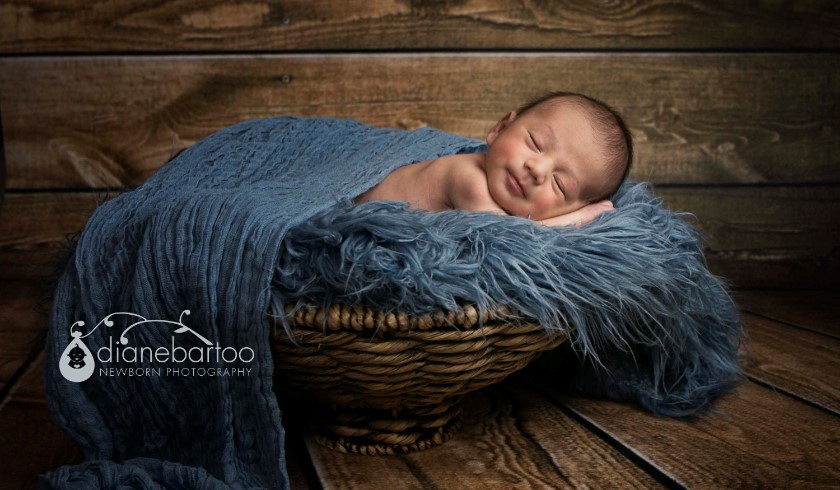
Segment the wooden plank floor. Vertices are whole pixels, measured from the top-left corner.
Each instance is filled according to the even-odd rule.
[[[293,488],[359,489],[372,488],[660,488],[840,488],[840,310],[840,292],[771,292],[743,291],[736,293],[750,336],[743,350],[748,381],[716,404],[714,413],[694,421],[679,421],[654,416],[631,405],[576,397],[555,390],[533,370],[466,397],[465,420],[460,433],[441,447],[407,456],[373,457],[339,454],[301,437],[295,420],[283,420],[288,429],[287,453]],[[0,488],[34,488],[37,475],[61,465],[80,462],[84,458],[77,446],[53,424],[42,389],[43,352],[33,342],[43,325],[43,317],[34,312],[34,282],[0,283],[0,334],[4,340],[0,358],[0,460],[5,462]]]

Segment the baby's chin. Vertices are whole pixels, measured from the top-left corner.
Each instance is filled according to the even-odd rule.
[[[509,202],[511,198],[505,195],[506,190],[502,189],[500,196],[494,193],[492,188],[489,189],[490,197],[496,206],[502,210],[506,215],[511,216],[528,217],[528,211],[519,206],[515,206],[516,203]]]

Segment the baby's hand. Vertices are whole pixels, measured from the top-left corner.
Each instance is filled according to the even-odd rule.
[[[614,210],[612,202],[608,200],[604,200],[587,205],[582,208],[567,214],[538,221],[538,223],[548,226],[569,226],[573,225],[579,227],[593,220],[599,215],[605,212]]]

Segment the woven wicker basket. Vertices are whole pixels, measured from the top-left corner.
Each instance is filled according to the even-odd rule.
[[[360,306],[335,305],[327,312],[317,308],[304,308],[290,315],[291,307],[286,307],[287,318],[294,329],[295,343],[289,339],[277,318],[272,318],[277,328],[271,343],[275,366],[274,387],[283,396],[306,401],[306,419],[314,422],[309,429],[319,443],[343,452],[366,454],[400,454],[426,449],[445,442],[456,432],[460,421],[460,402],[462,395],[496,382],[524,367],[540,353],[559,346],[566,338],[559,334],[549,335],[540,324],[525,321],[505,322],[499,319],[511,316],[503,307],[493,312],[479,311],[474,306],[464,306],[460,311],[410,316],[400,313],[375,312]]]

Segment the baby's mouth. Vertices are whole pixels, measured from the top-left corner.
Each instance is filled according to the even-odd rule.
[[[524,198],[525,196],[524,190],[520,183],[516,179],[510,171],[508,171],[508,184],[514,194],[518,195]]]

